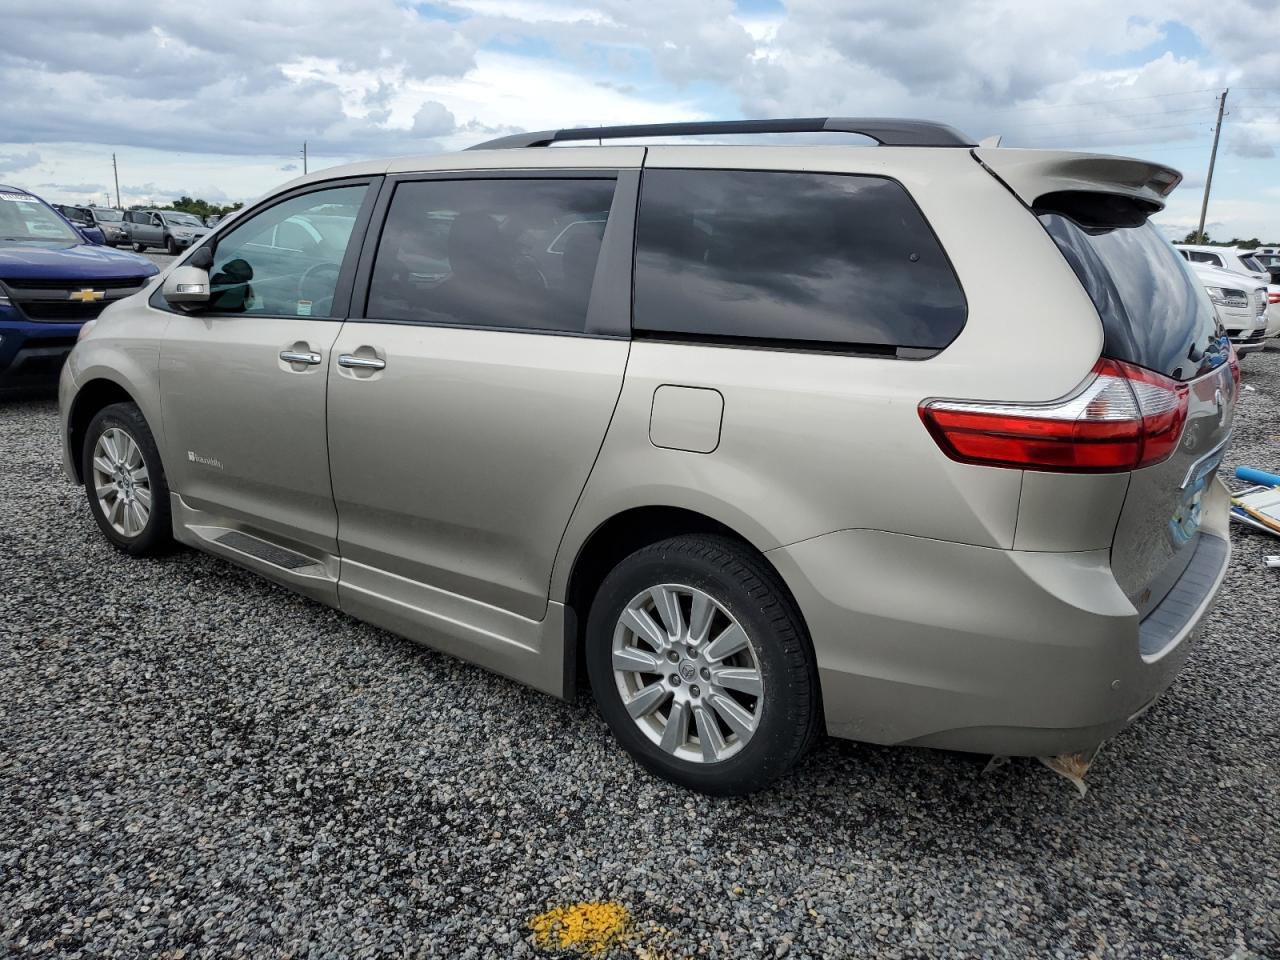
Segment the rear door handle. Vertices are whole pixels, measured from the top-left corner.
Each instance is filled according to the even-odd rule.
[[[339,366],[350,368],[376,370],[381,370],[385,368],[386,364],[384,360],[374,357],[359,356],[348,354],[341,354],[338,359]]]
[[[311,365],[317,365],[322,362],[322,358],[320,354],[315,352],[302,352],[286,350],[279,354],[280,360],[290,363],[295,363]]]

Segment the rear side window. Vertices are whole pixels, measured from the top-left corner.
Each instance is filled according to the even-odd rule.
[[[1039,218],[1079,278],[1098,311],[1104,327],[1104,355],[1162,373],[1179,380],[1189,380],[1224,360],[1216,316],[1203,289],[1177,252],[1150,222],[1120,227],[1084,227],[1060,213],[1041,212]]]
[[[366,317],[409,322],[583,333],[596,268],[615,187],[614,179],[518,179],[439,180],[401,183],[396,189],[381,237],[371,278]]]
[[[815,348],[892,352],[899,347],[938,350],[949,344],[965,324],[966,306],[961,288],[938,242],[917,207],[899,183],[878,177],[759,171],[653,169],[644,173],[638,224],[633,328],[640,334],[783,344]]]
[[[1193,262],[1205,263],[1219,268],[1223,266],[1223,262],[1220,256],[1202,251],[1183,251],[1186,258]]]

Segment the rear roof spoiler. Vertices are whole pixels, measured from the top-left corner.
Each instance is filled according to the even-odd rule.
[[[971,147],[974,142],[959,131],[945,124],[926,120],[890,118],[788,118],[764,120],[709,121],[572,128],[515,134],[484,142],[468,148],[472,150],[543,147],[559,142],[650,137],[666,137],[706,135],[838,132],[865,136],[884,146]]]
[[[1034,206],[1037,199],[1051,193],[1068,192],[1102,193],[1130,198],[1151,206],[1151,213],[1163,209],[1168,195],[1182,181],[1182,174],[1175,169],[1148,161],[1116,156],[1059,151],[978,148],[972,154],[1029,206]]]

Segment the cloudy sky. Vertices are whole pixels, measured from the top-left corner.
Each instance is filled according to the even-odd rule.
[[[1056,4],[1003,0],[606,0],[434,0],[428,4],[387,0],[221,0],[217,3],[94,0],[5,0],[0,33],[0,180],[36,190],[53,201],[105,200],[112,185],[111,154],[118,155],[123,202],[163,202],[185,193],[220,202],[250,199],[300,172],[302,142],[308,141],[311,170],[353,159],[456,149],[500,133],[574,125],[777,116],[918,116],[947,121],[978,138],[1001,133],[1006,144],[1134,154],[1168,163],[1187,175],[1161,219],[1168,230],[1186,232],[1198,216],[1218,93],[1230,88],[1208,225],[1212,236],[1280,236],[1280,0],[1069,0]]]

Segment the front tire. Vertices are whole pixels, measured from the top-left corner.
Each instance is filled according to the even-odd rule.
[[[759,790],[788,771],[801,757],[820,729],[820,700],[816,667],[805,626],[775,572],[759,554],[727,536],[678,536],[641,549],[626,558],[603,580],[588,618],[586,661],[594,697],[619,742],[650,772],[686,787],[710,794],[740,795]]]
[[[166,242],[166,250],[169,255],[176,256],[181,252],[181,249],[173,237],[169,237]]]
[[[91,512],[103,533],[114,546],[133,556],[159,555],[172,548],[173,542],[169,490],[154,438],[139,408],[134,403],[117,403],[105,407],[94,416],[88,427],[82,451],[82,474]]]
[[[142,243],[134,241],[131,245],[133,251],[137,253],[143,253],[146,249],[146,245]]]

